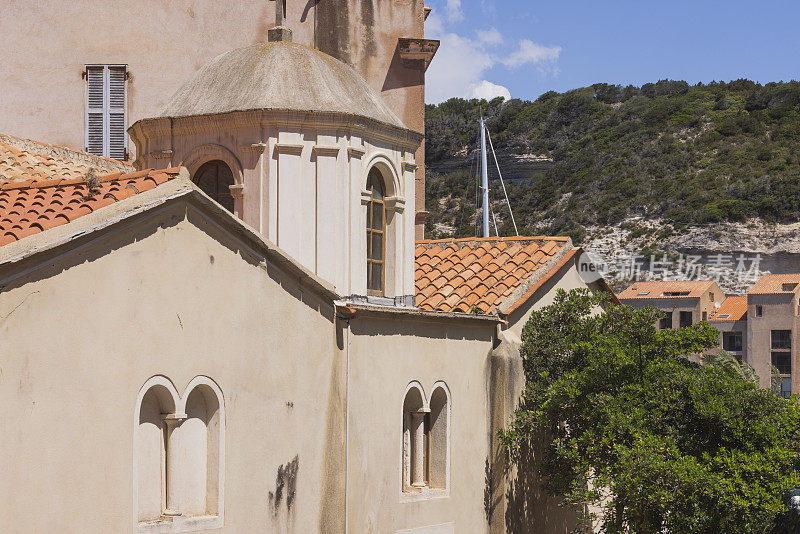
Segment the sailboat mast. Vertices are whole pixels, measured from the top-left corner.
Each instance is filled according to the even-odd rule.
[[[481,154],[482,176],[482,221],[483,237],[490,237],[489,230],[489,198],[488,175],[488,169],[485,120],[481,117],[479,121],[481,132]]]

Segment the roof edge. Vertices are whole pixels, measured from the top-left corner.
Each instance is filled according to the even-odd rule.
[[[574,249],[571,238],[567,238],[566,242],[554,256],[543,266],[532,273],[530,277],[517,287],[517,289],[496,308],[497,312],[501,315],[507,315],[513,312],[535,293],[542,285],[570,259],[575,256],[576,252],[582,249]]]
[[[190,197],[224,222],[227,227],[235,236],[245,240],[264,254],[265,259],[288,270],[297,277],[299,283],[307,285],[332,302],[340,298],[331,284],[319,278],[262,236],[255,230],[229,212],[209,197],[192,182],[188,170],[182,166],[177,177],[151,189],[111,204],[67,223],[24,238],[0,247],[0,271],[20,262],[65,245],[77,238],[101,232],[137,215],[143,214],[175,200]]]
[[[337,301],[335,303],[337,310],[343,318],[348,319],[355,317],[360,312],[370,315],[380,315],[393,317],[400,316],[407,316],[411,318],[431,319],[440,320],[457,320],[471,322],[480,322],[494,324],[506,323],[504,319],[494,314],[469,314],[453,312],[422,310],[418,308],[367,305],[345,301]]]

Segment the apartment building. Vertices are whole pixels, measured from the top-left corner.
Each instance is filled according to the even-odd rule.
[[[781,377],[780,394],[787,397],[793,392],[800,391],[800,384],[797,373],[792,371],[797,369],[798,347],[799,320],[798,297],[800,290],[800,273],[790,274],[766,274],[747,292],[747,345],[748,361],[758,372],[762,388],[771,386],[772,366],[776,367]]]
[[[719,344],[720,348],[734,355],[741,361],[748,361],[747,354],[747,296],[728,296],[716,311],[708,320],[710,324],[720,331]]]
[[[662,311],[666,314],[657,325],[659,329],[666,329],[684,327],[707,320],[714,315],[725,299],[725,294],[714,280],[703,280],[701,281],[646,281],[634,283],[618,295],[620,302],[638,308],[651,306]]]

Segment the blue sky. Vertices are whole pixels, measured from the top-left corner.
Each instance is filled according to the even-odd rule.
[[[748,78],[761,82],[800,79],[800,2],[770,0],[730,1],[637,0],[550,0],[426,0],[433,10],[426,24],[426,38],[442,39],[441,47],[427,73],[427,102],[436,104],[452,96],[489,98],[500,95],[532,100],[548,90],[563,91],[599,82],[639,85],[665,78],[686,80],[691,83]]]

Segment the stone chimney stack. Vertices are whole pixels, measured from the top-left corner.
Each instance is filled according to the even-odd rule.
[[[292,30],[285,26],[286,8],[286,0],[275,0],[276,6],[276,16],[275,27],[268,30],[268,42],[275,42],[282,41],[287,42],[292,42]]]

